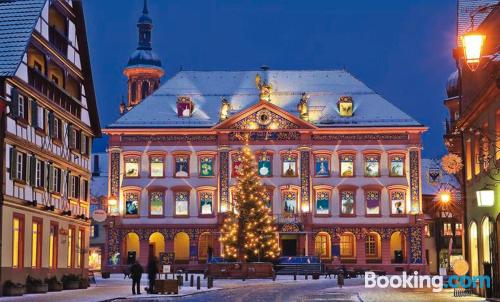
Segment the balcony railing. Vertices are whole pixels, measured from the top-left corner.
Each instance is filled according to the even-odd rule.
[[[46,78],[45,76],[35,69],[28,67],[28,84],[52,101],[57,104],[62,108],[69,112],[78,118],[80,118],[81,112],[81,106],[80,102],[73,97],[68,94],[62,89],[53,82]]]
[[[49,40],[52,45],[62,54],[66,57],[68,52],[68,46],[69,42],[67,37],[63,34],[58,31],[54,26],[50,26],[49,29]]]

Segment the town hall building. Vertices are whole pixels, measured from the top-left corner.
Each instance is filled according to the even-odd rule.
[[[121,117],[103,130],[109,137],[108,159],[109,173],[108,213],[103,270],[119,272],[134,258],[144,265],[150,256],[173,251],[176,265],[185,268],[201,268],[211,256],[221,256],[220,229],[226,213],[233,210],[233,198],[242,144],[241,134],[248,134],[250,147],[256,156],[259,174],[267,191],[267,204],[271,209],[278,227],[281,252],[283,256],[317,255],[327,264],[389,271],[416,269],[422,272],[426,271],[421,190],[421,135],[427,128],[397,108],[345,70],[273,70],[266,67],[247,71],[179,71],[160,86],[160,79],[164,73],[160,60],[151,47],[152,22],[146,6],[139,20],[139,46],[130,59],[124,72],[128,79],[128,101],[120,105]]]

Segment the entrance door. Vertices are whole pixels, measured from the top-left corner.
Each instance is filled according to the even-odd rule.
[[[282,255],[285,256],[297,256],[297,239],[282,239]]]

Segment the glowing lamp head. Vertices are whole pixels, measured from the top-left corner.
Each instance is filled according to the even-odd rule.
[[[476,195],[478,206],[479,207],[490,207],[494,205],[495,198],[495,194],[494,190],[487,187],[483,187],[483,188],[477,191],[476,190]]]
[[[118,201],[116,196],[112,195],[108,198],[108,213],[113,216],[117,214],[118,206]]]
[[[480,33],[476,32],[470,32],[462,36],[462,41],[464,52],[464,56],[465,60],[471,71],[475,71],[477,68],[480,62],[483,47],[486,36]]]
[[[449,202],[451,198],[449,193],[448,192],[444,192],[440,194],[440,198],[441,202],[446,203],[448,203]]]

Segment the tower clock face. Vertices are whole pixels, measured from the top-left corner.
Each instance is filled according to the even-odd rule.
[[[352,116],[352,104],[350,103],[340,103],[339,106],[339,111],[341,116]]]
[[[262,110],[258,112],[256,116],[257,120],[257,123],[262,126],[266,126],[270,124],[272,120],[271,113],[270,111],[266,110]]]

